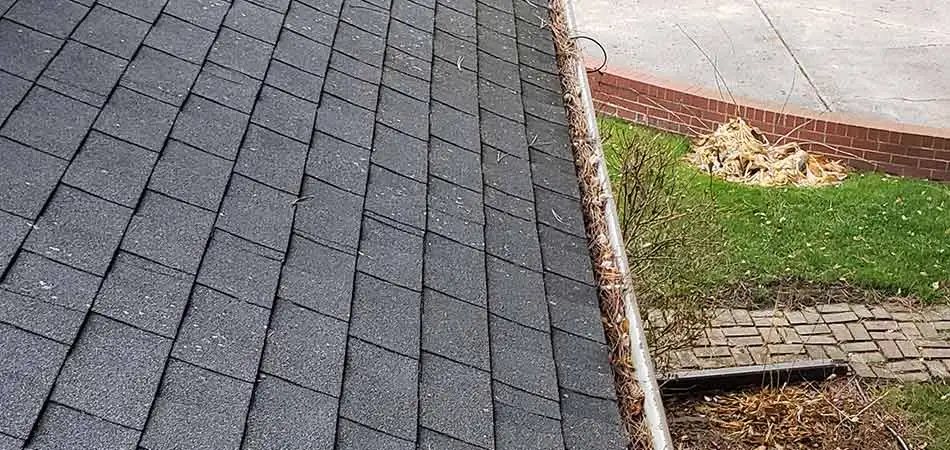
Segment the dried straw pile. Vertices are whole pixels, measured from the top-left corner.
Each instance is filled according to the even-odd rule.
[[[905,419],[888,412],[883,401],[885,392],[871,392],[857,379],[838,379],[818,385],[808,384],[731,393],[679,402],[669,402],[671,432],[680,450],[736,449],[763,450],[781,449],[868,450],[900,449],[902,443],[908,448],[906,433],[912,432]]]
[[[693,151],[686,158],[704,171],[733,182],[764,186],[781,186],[785,185],[806,186],[821,186],[839,184],[847,175],[847,170],[843,165],[819,155],[810,154],[801,148],[797,143],[771,144],[759,130],[750,127],[741,117],[720,125],[713,133],[699,136],[694,142]]]

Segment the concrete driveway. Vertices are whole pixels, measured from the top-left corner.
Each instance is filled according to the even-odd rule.
[[[649,73],[663,79],[721,91],[724,99],[734,96],[796,106],[818,111],[832,111],[867,118],[947,129],[950,118],[950,9],[944,0],[575,0],[580,32],[601,41],[609,56],[607,70],[624,68]],[[593,44],[583,43],[588,56],[596,62],[603,57]]]

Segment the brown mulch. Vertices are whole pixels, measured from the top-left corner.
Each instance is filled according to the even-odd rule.
[[[910,307],[922,305],[920,299],[910,296],[892,295],[882,291],[860,287],[841,282],[827,283],[818,283],[796,278],[787,278],[764,282],[751,281],[735,283],[724,287],[717,292],[710,294],[710,298],[726,307],[752,309],[796,309],[823,304],[844,303],[871,305],[898,304]]]
[[[678,450],[790,450],[803,449],[826,450],[882,450],[925,448],[911,443],[924,441],[902,413],[890,409],[884,400],[883,389],[867,385],[857,379],[838,378],[819,384],[804,384],[688,398],[671,398],[666,401],[670,429]]]

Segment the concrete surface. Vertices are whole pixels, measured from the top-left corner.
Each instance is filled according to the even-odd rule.
[[[834,111],[867,118],[910,124],[946,128],[950,122],[950,49],[950,9],[940,0],[678,0],[674,2],[655,0],[575,0],[580,32],[601,41],[609,54],[608,68],[624,68],[650,73],[664,79],[720,91],[724,99],[732,95],[821,111]],[[603,57],[595,45],[581,41],[590,59],[598,62]]]

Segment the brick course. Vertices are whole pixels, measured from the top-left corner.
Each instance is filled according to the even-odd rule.
[[[709,132],[731,117],[741,116],[752,126],[757,127],[772,143],[784,138],[801,143],[806,150],[841,160],[853,168],[942,181],[950,181],[950,130],[895,124],[876,123],[850,117],[842,118],[835,114],[791,110],[780,105],[751,105],[759,102],[743,101],[738,105],[713,98],[714,94],[687,87],[678,88],[669,83],[652,80],[650,76],[621,73],[598,72],[589,74],[595,107],[599,113],[690,136]]]

